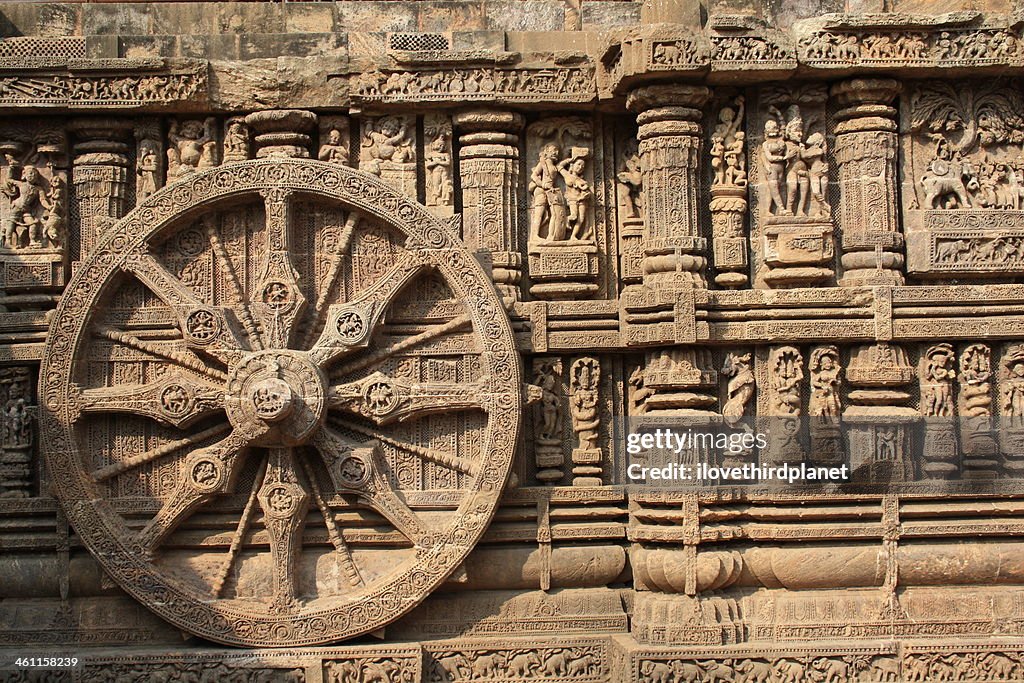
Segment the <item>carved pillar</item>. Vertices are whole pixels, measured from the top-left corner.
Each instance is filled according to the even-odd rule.
[[[744,99],[738,96],[732,106],[724,106],[720,109],[718,122],[711,136],[711,161],[714,172],[714,177],[710,191],[711,198],[709,207],[712,219],[714,264],[716,272],[715,283],[723,287],[742,287],[748,283],[748,239],[745,228],[745,219],[747,212],[747,185],[745,133],[742,129],[744,117]]]
[[[83,258],[90,253],[104,231],[125,214],[129,156],[129,142],[134,126],[130,121],[115,119],[83,119],[74,121],[69,125],[76,138],[74,145],[73,176],[77,213],[73,215],[72,229],[78,233],[80,246],[78,257]]]
[[[913,398],[908,386],[916,379],[915,368],[909,364],[906,352],[899,346],[882,342],[858,347],[853,350],[846,374],[850,387],[849,398],[852,404],[843,411],[843,422],[849,429],[850,464],[855,480],[863,482],[869,476],[885,481],[897,481],[909,478],[914,474],[909,456],[913,451],[910,426],[920,419],[918,411],[909,405]]]
[[[832,93],[842,108],[837,114],[835,158],[838,168],[841,195],[842,251],[841,261],[844,272],[840,280],[841,285],[903,285],[903,236],[899,229],[896,172],[898,141],[897,137],[896,108],[891,105],[901,88],[900,82],[890,79],[866,79],[856,78],[833,85]]]
[[[464,239],[471,250],[489,255],[492,278],[499,293],[507,302],[520,300],[520,283],[522,276],[522,257],[519,251],[517,192],[519,168],[519,136],[524,124],[523,116],[509,111],[474,110],[455,114],[454,123],[460,136],[459,168],[462,192]]]
[[[958,408],[960,418],[960,435],[962,451],[962,477],[995,477],[1000,471],[998,447],[993,435],[992,405],[993,401],[991,351],[986,344],[970,344],[961,351],[958,378],[959,383]]]
[[[640,165],[644,195],[642,214],[644,222],[642,242],[643,258],[641,265],[644,287],[660,295],[706,287],[707,240],[699,236],[698,209],[703,108],[711,92],[704,86],[678,84],[642,87],[630,92],[626,106],[637,114]],[[652,392],[646,403],[648,413],[691,415],[699,420],[713,419],[718,379],[706,349],[677,348],[647,352],[643,383]]]
[[[653,289],[671,290],[706,287],[706,239],[701,237],[698,221],[699,171],[702,109],[711,94],[705,86],[679,84],[642,87],[630,92],[626,106],[637,113],[639,148],[645,198],[643,210],[644,226],[644,258],[642,264],[644,285]]]
[[[256,149],[255,158],[280,157],[310,158],[311,132],[314,128],[317,120],[316,114],[302,110],[267,110],[253,113],[245,117],[244,123],[255,132],[254,142]]]

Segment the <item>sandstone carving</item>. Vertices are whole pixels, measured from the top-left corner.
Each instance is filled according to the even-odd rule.
[[[15,681],[323,681],[327,683],[823,683],[1024,680],[1024,542],[1024,86],[1021,9],[1007,0],[970,3],[590,2],[195,3],[0,2],[0,679]],[[786,471],[844,470],[849,476],[787,479]],[[707,436],[648,448],[641,435]]]

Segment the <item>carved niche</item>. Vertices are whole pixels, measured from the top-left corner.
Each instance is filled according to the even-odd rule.
[[[165,619],[191,633],[225,644],[271,646],[325,643],[372,631],[405,613],[443,581],[468,555],[490,521],[509,470],[521,417],[520,369],[509,323],[487,276],[446,225],[378,178],[331,162],[277,158],[244,162],[191,174],[150,197],[111,229],[77,271],[54,317],[49,347],[41,366],[42,442],[55,487],[75,529],[114,580]],[[213,529],[201,521],[212,513],[239,520],[231,528]],[[361,245],[373,244],[374,268],[364,268]]]
[[[829,154],[825,134],[825,89],[814,84],[789,88],[779,87],[767,88],[760,98],[762,110],[757,131],[760,138],[755,146],[759,176],[757,187],[761,266],[758,279],[769,287],[780,288],[828,283],[834,276],[834,239],[828,190],[829,182]]]
[[[528,183],[527,190],[529,273],[532,284],[530,292],[538,298],[571,298],[596,293],[599,261],[595,230],[594,140],[590,122],[575,118],[551,118],[536,122],[528,128]]]
[[[0,246],[0,287],[12,291],[59,287],[64,283],[64,264],[67,258],[69,231],[68,147],[65,133],[57,127],[35,126],[0,130]]]

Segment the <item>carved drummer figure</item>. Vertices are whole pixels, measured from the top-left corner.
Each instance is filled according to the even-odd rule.
[[[3,192],[10,200],[10,213],[3,223],[3,244],[6,248],[15,249],[25,246],[26,239],[37,241],[40,230],[39,220],[36,215],[37,207],[42,206],[45,196],[38,171],[34,166],[26,165],[23,169],[20,179],[9,179],[3,188]]]

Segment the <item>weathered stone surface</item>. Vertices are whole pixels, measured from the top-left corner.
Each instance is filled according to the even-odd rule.
[[[863,681],[1022,680],[1024,446],[1024,35],[1015,3],[734,0],[414,0],[397,2],[8,2],[0,6],[0,577],[0,678],[15,680],[326,681],[336,683],[495,681],[817,683]],[[848,464],[853,482],[791,487],[764,479],[747,486],[636,479],[630,467]],[[696,444],[673,452],[631,453],[626,437],[641,424],[765,438],[735,451]],[[78,657],[80,668],[21,673],[10,659],[44,652]]]

